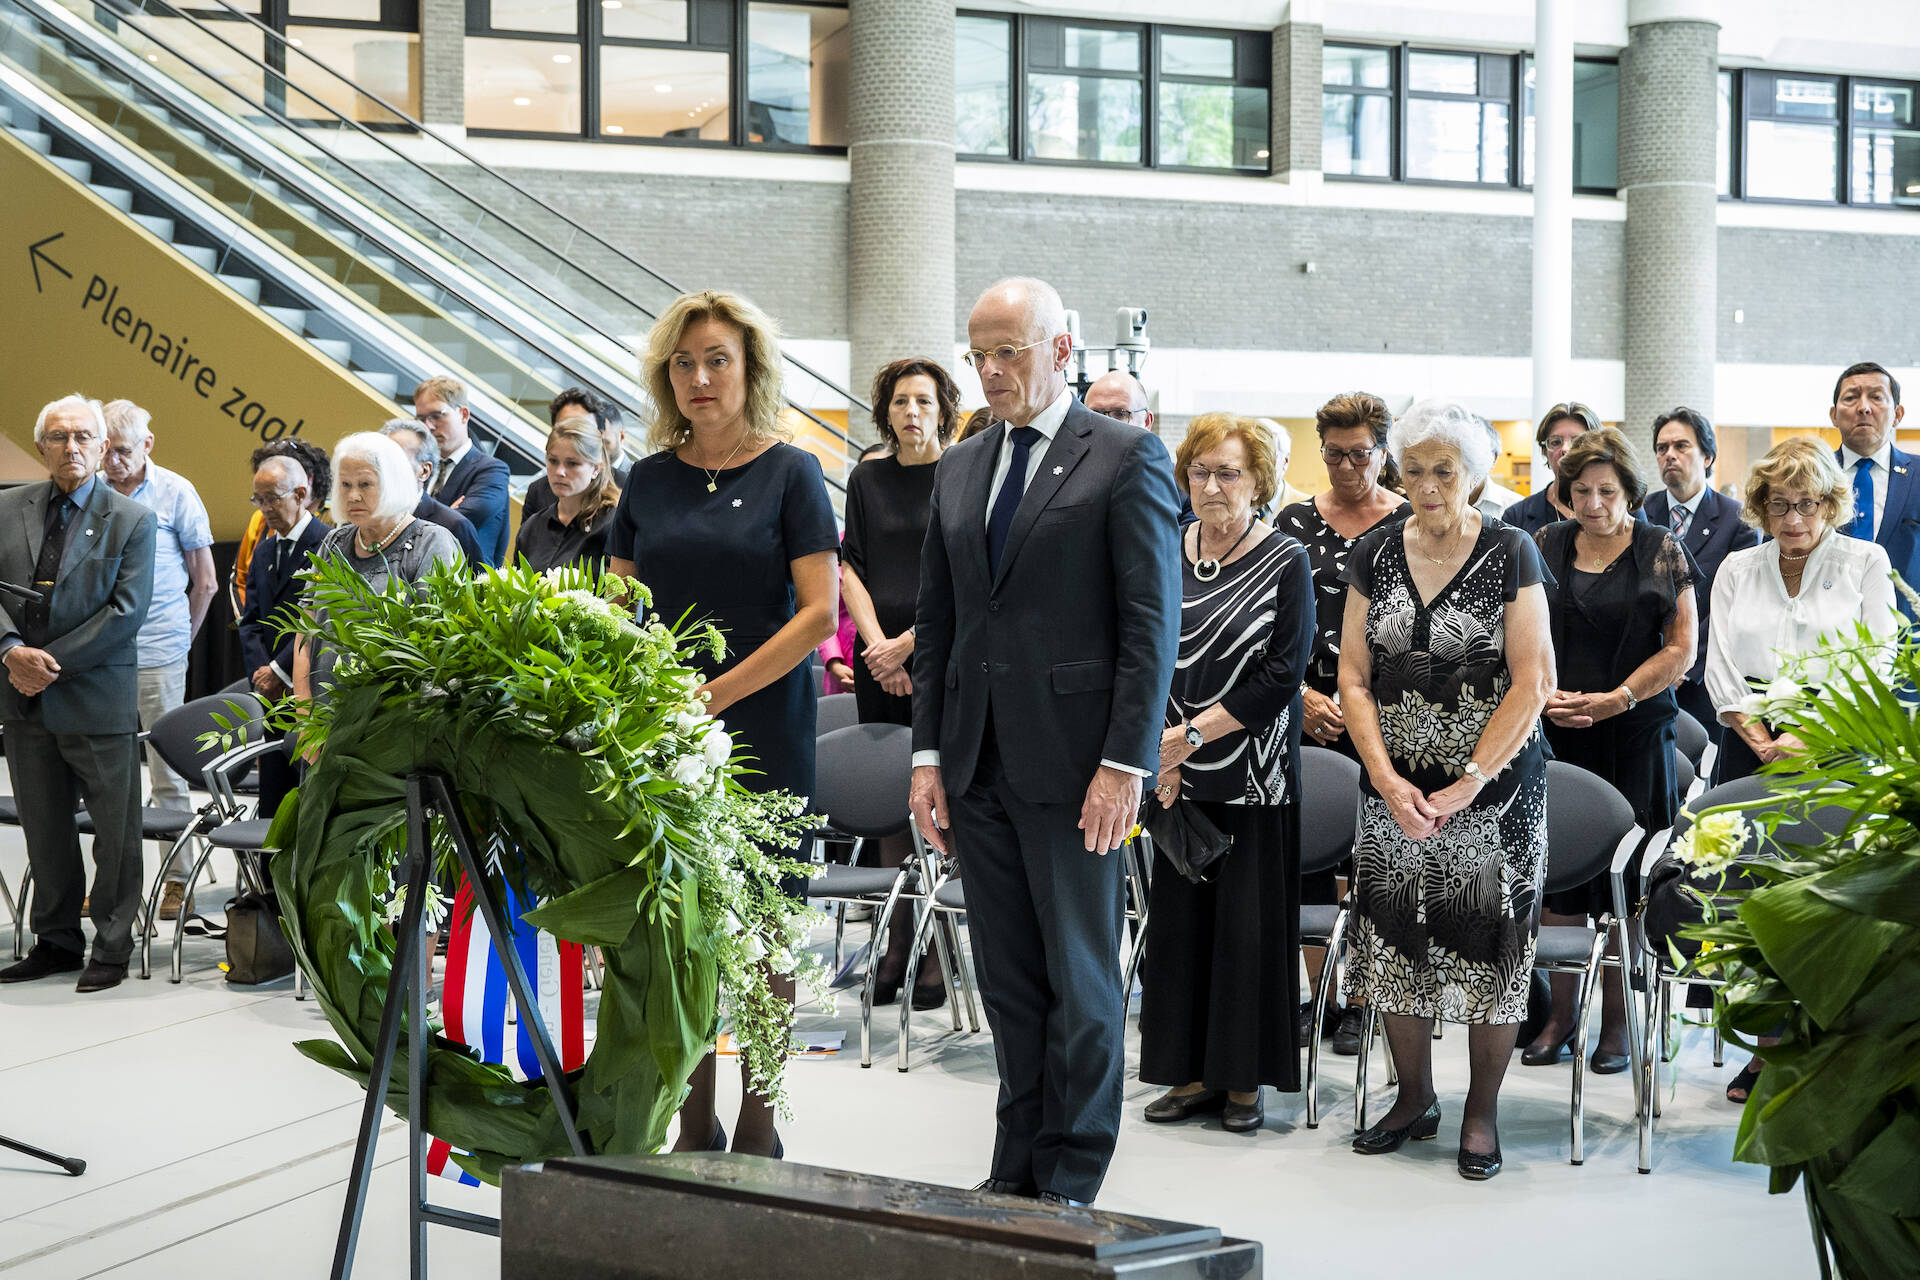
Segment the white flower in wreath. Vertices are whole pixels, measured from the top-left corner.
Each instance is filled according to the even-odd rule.
[[[1769,703],[1782,704],[1800,699],[1804,694],[1804,689],[1798,682],[1789,677],[1782,676],[1776,678],[1769,683],[1765,691],[1765,698]]]
[[[691,737],[709,720],[703,708],[679,711],[675,718],[675,728],[680,734]]]
[[[707,733],[702,741],[702,751],[707,765],[711,768],[718,769],[730,760],[733,750],[733,742],[731,736],[715,722],[714,727]]]
[[[689,755],[680,757],[671,768],[669,775],[677,785],[697,791],[702,787],[706,780],[709,769],[704,757]]]

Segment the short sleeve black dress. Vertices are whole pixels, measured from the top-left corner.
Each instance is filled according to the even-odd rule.
[[[878,624],[887,636],[896,636],[913,625],[918,595],[921,552],[927,530],[937,463],[907,466],[890,456],[871,459],[858,465],[848,478],[843,555],[846,567],[855,572],[871,597]],[[911,698],[885,693],[862,660],[851,663],[854,673],[854,692],[860,722],[911,725]]]
[[[1346,993],[1385,1013],[1485,1024],[1520,1022],[1526,1017],[1546,848],[1546,771],[1542,739],[1537,729],[1510,763],[1463,809],[1423,842],[1408,839],[1364,774],[1355,853],[1353,959],[1347,970]],[[1512,681],[1505,650],[1504,609],[1525,588],[1544,581],[1544,568],[1532,538],[1487,517],[1461,570],[1430,600],[1422,600],[1409,569],[1401,525],[1375,529],[1354,549],[1347,581],[1368,598],[1367,629],[1373,692],[1386,751],[1399,775],[1428,795],[1457,781]]]
[[[641,459],[632,468],[608,535],[608,556],[632,560],[635,575],[652,590],[652,611],[670,625],[686,618],[711,621],[726,634],[727,654],[723,661],[701,660],[701,675],[709,680],[729,669],[786,625],[797,611],[790,561],[839,547],[837,531],[820,464],[810,453],[781,442],[744,464],[718,471],[709,493],[709,472],[681,460],[669,449]],[[781,790],[811,798],[815,784],[816,687],[805,659],[783,677],[725,709],[721,716],[738,746],[753,756],[759,773],[744,775],[742,782],[754,791]]]
[[[1693,585],[1697,571],[1684,547],[1665,528],[1633,520],[1631,546],[1600,572],[1581,571],[1575,563],[1576,520],[1548,524],[1535,535],[1549,575],[1547,590],[1559,688],[1591,694],[1616,689],[1664,645],[1663,633],[1681,595]],[[1661,689],[1631,710],[1584,728],[1567,728],[1542,720],[1554,757],[1592,772],[1612,783],[1627,799],[1642,830],[1657,831],[1672,825],[1681,799],[1674,760],[1676,701],[1672,689]],[[1565,914],[1597,914],[1612,910],[1610,885],[1604,874],[1587,885],[1550,896],[1547,908]]]

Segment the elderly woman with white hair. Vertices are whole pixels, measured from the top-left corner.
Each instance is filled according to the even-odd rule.
[[[1388,434],[1388,450],[1403,475],[1412,514],[1368,533],[1351,555],[1338,684],[1346,726],[1365,769],[1355,847],[1354,926],[1347,992],[1381,1013],[1399,1077],[1399,1098],[1383,1120],[1354,1138],[1355,1152],[1381,1155],[1437,1134],[1441,1114],[1430,1069],[1433,1018],[1467,1024],[1471,1075],[1461,1128],[1458,1171],[1481,1181],[1499,1173],[1498,1094],[1527,1007],[1545,855],[1545,762],[1539,716],[1555,681],[1543,563],[1531,537],[1473,508],[1468,496],[1491,470],[1491,442],[1473,414],[1458,403],[1422,400],[1400,417]]]
[[[334,450],[331,510],[338,522],[312,553],[317,562],[338,556],[378,592],[395,580],[410,585],[419,581],[437,563],[465,564],[458,541],[444,528],[413,516],[421,495],[420,484],[404,450],[390,437],[374,431],[347,435]],[[325,691],[335,658],[323,635],[305,635],[295,647],[293,678],[294,698],[305,700]]]

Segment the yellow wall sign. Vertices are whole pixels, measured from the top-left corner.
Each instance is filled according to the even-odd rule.
[[[377,429],[399,410],[365,385],[9,134],[0,134],[0,300],[0,334],[9,357],[9,376],[0,382],[0,432],[31,453],[33,420],[42,404],[74,391],[103,401],[128,398],[153,413],[154,460],[190,479],[208,508],[216,540],[238,539],[250,514],[249,454],[271,440],[297,435],[329,449],[348,432]]]

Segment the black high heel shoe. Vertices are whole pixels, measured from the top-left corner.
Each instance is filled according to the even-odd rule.
[[[904,983],[904,974],[899,978],[889,981],[876,978],[872,1003],[875,1008],[893,1004],[897,999]]]
[[[1397,1151],[1409,1140],[1429,1140],[1437,1135],[1442,1112],[1436,1098],[1428,1108],[1407,1125],[1396,1128],[1387,1128],[1383,1125],[1375,1125],[1355,1137],[1351,1147],[1356,1153],[1370,1155],[1388,1154]]]
[[[1496,1146],[1490,1154],[1471,1151],[1463,1145],[1459,1150],[1457,1158],[1457,1167],[1461,1176],[1467,1180],[1484,1181],[1496,1176],[1503,1169],[1503,1160],[1499,1143],[1496,1137]]]
[[[713,1135],[706,1149],[711,1152],[725,1152],[728,1148],[728,1137],[723,1125],[716,1119],[714,1126]]]
[[[1523,1050],[1521,1057],[1522,1064],[1526,1066],[1537,1066],[1554,1065],[1560,1062],[1570,1050],[1576,1038],[1578,1027],[1570,1028],[1562,1040],[1548,1047],[1540,1048],[1529,1046]]]
[[[912,994],[912,1008],[916,1011],[928,1011],[944,1007],[947,1002],[947,992],[944,980],[930,984],[917,983]]]

